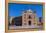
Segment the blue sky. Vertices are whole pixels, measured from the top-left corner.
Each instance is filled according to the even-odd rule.
[[[36,11],[36,15],[39,17],[42,17],[42,11],[43,5],[41,4],[23,4],[13,3],[9,3],[8,6],[9,16],[21,16],[22,14],[21,15],[22,11],[22,10],[26,10],[31,9],[32,11]]]

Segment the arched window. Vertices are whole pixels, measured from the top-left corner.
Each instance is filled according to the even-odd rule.
[[[31,15],[29,15],[29,19],[31,19]]]
[[[23,24],[26,25],[26,23]]]

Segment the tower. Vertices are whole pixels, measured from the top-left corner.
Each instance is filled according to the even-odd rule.
[[[22,15],[22,26],[32,26],[37,24],[36,21],[36,14],[31,11],[33,10],[30,9],[25,11],[24,11]]]

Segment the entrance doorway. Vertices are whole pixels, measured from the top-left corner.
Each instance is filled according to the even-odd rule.
[[[29,21],[28,24],[31,25],[31,21]]]

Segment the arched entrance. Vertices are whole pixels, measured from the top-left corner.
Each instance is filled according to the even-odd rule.
[[[29,21],[28,24],[31,25],[31,21]]]

